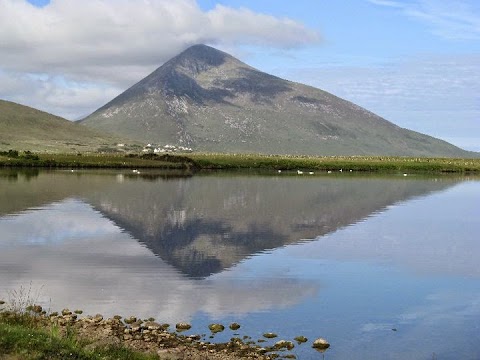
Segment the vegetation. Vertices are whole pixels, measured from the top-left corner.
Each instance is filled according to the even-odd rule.
[[[73,153],[81,151],[121,152],[127,150],[133,150],[133,146],[140,146],[119,137],[98,132],[54,115],[8,101],[0,100],[0,151],[4,152],[10,149],[19,149],[39,152],[62,153]]]
[[[39,294],[33,294],[31,287],[22,287],[9,293],[9,298],[7,302],[0,300],[0,355],[8,355],[8,359],[14,360],[18,359],[27,360],[40,359],[61,360],[66,359],[89,360],[126,360],[130,359],[137,360],[149,360],[160,359],[157,355],[140,353],[119,345],[103,344],[92,344],[92,342],[78,336],[73,328],[67,327],[66,331],[61,331],[58,325],[48,322],[46,313],[41,307],[33,304]]]
[[[204,342],[201,335],[183,335],[179,333],[192,326],[187,323],[177,323],[175,332],[168,332],[169,324],[157,324],[153,318],[142,320],[133,316],[123,319],[118,315],[105,320],[100,314],[78,318],[77,314],[83,312],[78,310],[73,313],[67,309],[52,313],[46,311],[39,305],[35,305],[30,295],[30,290],[21,289],[8,303],[0,300],[0,354],[10,360],[23,359],[36,359],[118,360],[129,359],[138,360],[187,359],[196,360],[219,359],[229,360],[242,358],[273,359],[279,357],[275,352],[281,348],[276,345],[265,347],[258,345],[253,341],[243,341],[251,338],[247,336],[243,339],[232,337],[229,342],[219,343]],[[211,324],[212,338],[214,333],[223,331],[225,327],[220,324]],[[292,342],[292,346],[286,348],[290,350],[295,347]]]
[[[192,154],[191,157],[201,168],[222,169],[239,169],[244,168],[290,170],[343,171],[384,172],[476,172],[480,171],[480,159],[464,159],[409,157],[384,157],[350,156],[330,156],[326,157],[304,156],[247,155],[203,154]]]
[[[472,159],[389,157],[336,156],[328,157],[296,156],[259,155],[251,154],[204,154],[196,153],[185,156],[181,155],[131,154],[35,154],[28,152],[21,153],[15,150],[0,151],[0,166],[7,167],[35,167],[58,168],[144,168],[212,170],[232,169],[255,169],[264,170],[309,171],[376,172],[388,172],[392,173],[405,172],[462,173],[473,173],[480,172],[480,158]]]
[[[36,155],[25,153],[14,156],[5,155],[0,152],[0,166],[7,167],[31,167],[54,168],[150,168],[173,169],[182,169],[191,168],[193,164],[191,159],[175,156],[143,156],[135,155],[107,154],[40,154]]]
[[[50,359],[54,360],[58,359],[107,360],[111,359],[120,360],[148,360],[159,359],[157,355],[152,355],[135,352],[126,348],[117,346],[100,346],[90,350],[86,347],[87,343],[72,333],[65,337],[56,332],[53,326],[49,331],[41,325],[36,323],[35,318],[31,315],[27,320],[27,316],[13,316],[2,313],[0,317],[0,353],[6,355],[10,355],[9,359],[23,359],[27,360],[34,359]]]

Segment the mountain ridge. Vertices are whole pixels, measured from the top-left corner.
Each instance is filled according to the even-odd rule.
[[[469,157],[474,155],[442,140],[400,127],[361,107],[320,89],[287,80],[262,72],[219,50],[202,44],[192,46],[168,61],[146,77],[84,119],[80,123],[98,130],[107,131],[147,143],[185,145],[197,151],[306,155],[386,155],[440,157]]]
[[[27,106],[13,102],[0,99],[0,149],[16,149],[33,151],[38,152],[60,152],[97,151],[100,147],[111,145],[119,141],[119,137],[106,134],[102,134],[95,130],[80,125],[55,115]]]

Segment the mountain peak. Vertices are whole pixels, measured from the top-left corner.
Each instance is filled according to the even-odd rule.
[[[400,128],[380,117],[347,101],[319,89],[285,80],[255,69],[224,52],[203,44],[198,44],[190,47],[161,66],[152,73],[85,119],[83,123],[98,129],[110,131],[148,143],[186,145],[200,151],[327,155],[366,155],[461,156],[466,153],[450,144],[430,137]]]
[[[207,45],[203,44],[197,44],[189,47],[179,54],[176,58],[194,58],[199,60],[203,60],[207,62],[211,62],[215,63],[223,60],[227,57],[230,57],[230,55],[222,51]]]
[[[223,64],[229,59],[234,59],[229,55],[221,51],[206,45],[198,44],[188,48],[181,53],[170,60],[161,67],[162,68],[173,69],[171,68],[180,69],[185,73],[191,76],[194,76],[213,67],[217,67]]]

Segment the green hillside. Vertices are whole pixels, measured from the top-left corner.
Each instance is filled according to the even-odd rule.
[[[77,124],[60,117],[22,105],[8,101],[0,100],[0,150],[16,149],[17,150],[37,152],[80,152],[114,149],[118,143],[123,142],[119,136],[105,135],[96,131]]]

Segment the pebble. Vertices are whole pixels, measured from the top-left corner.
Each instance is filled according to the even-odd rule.
[[[241,327],[240,324],[239,324],[235,322],[231,324],[230,323],[229,328],[232,330],[237,330]]]
[[[276,338],[278,335],[274,333],[268,332],[270,333],[265,333],[262,335],[266,338]]]
[[[330,345],[326,339],[322,338],[317,338],[313,343],[312,347],[316,349],[326,349],[330,347]]]
[[[179,323],[177,323],[176,326],[177,331],[182,331],[189,330],[191,327],[191,325],[187,323],[181,322]]]
[[[224,331],[225,327],[221,324],[210,324],[208,327],[212,333],[216,333]]]
[[[277,349],[281,349],[285,348],[289,350],[293,349],[294,348],[294,344],[290,341],[282,340],[275,342],[274,347]]]
[[[293,339],[299,343],[299,344],[307,342],[309,340],[304,336],[298,336]]]

